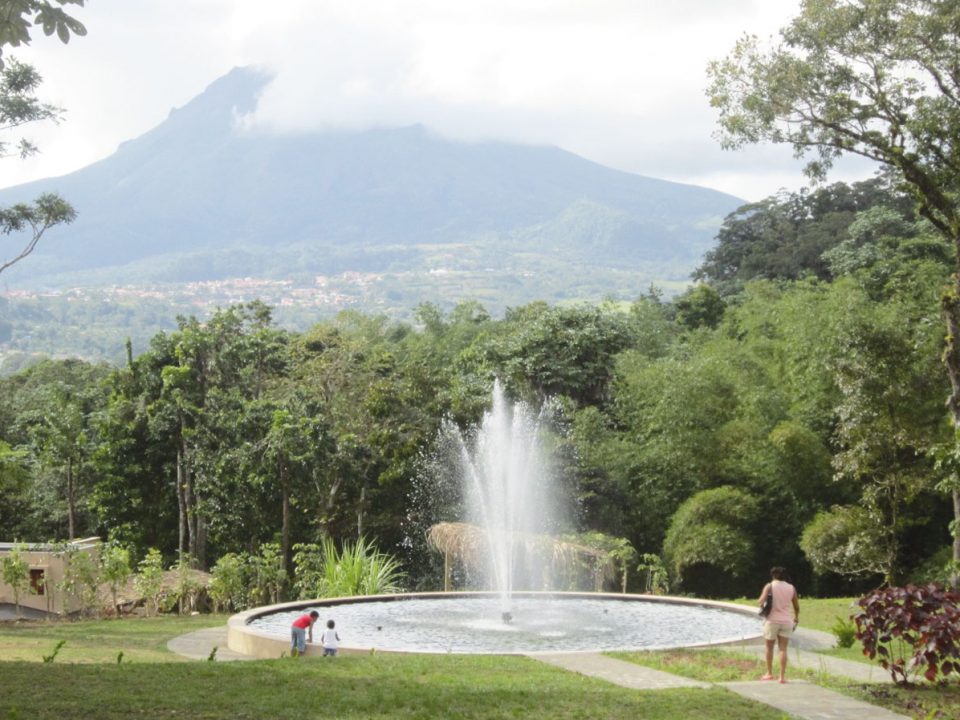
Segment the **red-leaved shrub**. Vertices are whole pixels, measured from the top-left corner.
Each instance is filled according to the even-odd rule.
[[[856,637],[862,642],[865,655],[872,659],[879,657],[880,665],[890,672],[895,683],[907,683],[910,675],[921,671],[927,680],[933,682],[939,677],[960,672],[960,594],[935,583],[923,586],[889,587],[876,590],[857,601],[862,610],[853,617],[857,627]]]

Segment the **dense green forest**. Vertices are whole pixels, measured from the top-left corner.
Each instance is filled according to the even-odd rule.
[[[417,305],[428,302],[449,310],[464,298],[477,299],[492,316],[502,316],[506,309],[541,300],[553,304],[616,299],[630,302],[639,290],[655,284],[671,295],[684,290],[693,263],[681,257],[669,262],[649,260],[635,268],[617,267],[615,255],[600,252],[592,262],[546,245],[536,253],[507,243],[495,244],[485,239],[475,244],[433,246],[413,252],[417,262],[387,262],[397,249],[367,248],[371,256],[382,249],[385,268],[358,272],[337,267],[335,274],[318,275],[304,270],[291,276],[290,267],[306,268],[307,264],[289,260],[285,280],[274,279],[268,263],[262,263],[256,281],[245,283],[243,273],[209,282],[157,282],[127,271],[121,285],[99,278],[96,285],[75,285],[75,277],[53,285],[73,289],[55,293],[27,292],[0,297],[0,377],[14,372],[41,357],[78,357],[120,364],[125,356],[124,339],[130,337],[137,352],[145,348],[157,330],[174,330],[179,313],[206,319],[218,308],[258,298],[271,305],[276,326],[300,332],[346,308],[381,314],[398,321],[412,322]],[[182,266],[202,267],[206,263],[201,256],[184,257]],[[336,265],[337,252],[314,248],[326,261]],[[156,269],[159,263],[143,263]]]
[[[881,178],[771,197],[731,213],[696,274],[699,284],[669,303],[654,290],[630,303],[558,306],[537,302],[509,309],[498,319],[474,301],[448,311],[422,303],[412,323],[348,311],[299,333],[278,328],[267,305],[256,302],[224,308],[205,321],[185,317],[118,368],[75,360],[46,360],[0,380],[0,525],[9,539],[31,541],[97,534],[128,546],[136,559],[155,546],[172,562],[181,551],[206,568],[228,552],[256,552],[262,543],[277,543],[288,562],[296,544],[368,538],[403,562],[409,589],[441,586],[439,562],[423,550],[422,531],[431,522],[455,519],[457,508],[439,498],[421,504],[423,479],[444,421],[470,426],[483,415],[495,377],[517,400],[555,405],[554,444],[562,460],[559,480],[576,509],[570,532],[593,531],[628,540],[639,553],[658,554],[669,573],[671,590],[706,595],[754,594],[770,564],[786,564],[807,595],[856,590],[881,582],[943,577],[950,555],[952,508],[949,493],[937,488],[951,471],[943,460],[954,438],[944,401],[950,386],[940,358],[944,336],[939,299],[954,260],[953,250],[914,213],[913,203]]]

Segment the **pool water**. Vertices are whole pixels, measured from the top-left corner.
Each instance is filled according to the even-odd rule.
[[[287,638],[293,619],[315,608],[320,614],[314,633],[317,640],[328,619],[334,619],[343,647],[430,653],[516,653],[591,650],[597,651],[670,648],[755,638],[760,634],[761,622],[757,617],[713,607],[642,600],[552,596],[514,597],[511,602],[509,621],[504,621],[499,598],[449,596],[308,606],[262,616],[250,621],[250,627]]]

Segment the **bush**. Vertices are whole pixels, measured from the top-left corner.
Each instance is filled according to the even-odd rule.
[[[244,576],[247,560],[244,556],[233,553],[227,553],[219,558],[212,570],[212,575],[209,586],[209,594],[214,606],[214,611],[232,610],[236,611],[246,609],[247,605],[247,594]]]
[[[101,579],[108,584],[111,595],[113,613],[119,617],[120,613],[118,602],[118,594],[121,587],[125,586],[132,572],[130,564],[130,555],[127,549],[114,543],[110,543],[102,547],[100,555],[101,571]]]
[[[831,631],[834,635],[836,639],[836,644],[838,648],[848,648],[852,647],[856,639],[857,629],[855,624],[849,619],[842,618],[837,616],[834,624],[831,628]]]
[[[155,615],[159,612],[163,590],[163,558],[159,550],[155,548],[150,548],[147,554],[138,565],[138,570],[134,578],[134,585],[138,592],[144,599],[148,615]]]
[[[922,584],[937,583],[948,584],[951,573],[951,565],[953,550],[952,545],[946,545],[918,565],[911,573],[907,580],[914,584]]]
[[[280,546],[275,543],[265,543],[260,546],[258,555],[249,555],[247,559],[247,568],[248,576],[247,590],[250,603],[254,605],[274,604],[279,603],[288,579]]]
[[[169,611],[176,604],[179,614],[196,611],[199,598],[204,589],[204,585],[197,578],[193,568],[194,562],[192,557],[188,555],[182,555],[178,563],[169,569],[176,571],[176,579],[173,591],[166,599],[168,605],[166,609]]]
[[[29,588],[30,577],[29,572],[29,566],[23,558],[23,546],[17,543],[11,549],[7,555],[0,559],[0,579],[9,586],[13,592],[17,618],[21,618],[21,611],[20,598]]]
[[[672,517],[663,543],[663,560],[672,577],[685,591],[708,596],[734,595],[742,582],[754,568],[755,550],[752,534],[749,530],[750,519],[757,516],[759,506],[755,497],[739,489],[724,486],[699,492],[682,503]]]
[[[800,543],[801,548],[816,572],[820,574],[831,572],[850,577],[861,577],[888,573],[890,562],[876,524],[864,508],[835,506],[831,510],[819,512],[811,522],[804,528]]]
[[[643,592],[653,594],[666,594],[669,590],[668,573],[662,562],[661,558],[655,554],[645,553],[640,557],[641,563],[637,566],[637,570],[644,577]]]
[[[68,548],[65,552],[66,564],[64,575],[59,585],[59,589],[66,594],[74,596],[79,602],[79,612],[82,617],[91,613],[99,605],[99,589],[102,578],[99,560],[90,553],[85,551]]]
[[[923,676],[932,683],[940,676],[948,676],[952,673],[960,673],[960,593],[944,589],[942,585],[934,583],[924,586],[889,587],[877,590],[859,600],[860,612],[853,617],[857,627],[856,638],[862,642],[865,655],[872,659],[879,656],[881,666],[890,672],[894,682],[903,684],[908,682],[910,676],[923,670]]]
[[[315,543],[294,544],[294,553],[293,560],[295,568],[295,577],[294,588],[297,599],[311,599],[316,597],[316,592],[324,573],[323,549]]]

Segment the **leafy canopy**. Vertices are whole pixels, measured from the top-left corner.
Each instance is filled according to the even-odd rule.
[[[72,5],[84,6],[84,0],[2,0],[0,4],[0,69],[3,69],[2,47],[7,46],[17,47],[30,44],[32,28],[39,27],[47,37],[55,33],[62,43],[68,43],[72,35],[85,36],[87,31],[84,25],[65,11],[63,6]]]
[[[960,187],[960,155],[956,142],[960,126],[960,57],[956,51],[960,35],[960,5],[942,0],[803,0],[800,14],[782,31],[779,43],[768,49],[754,36],[742,37],[728,57],[708,65],[710,103],[720,111],[720,139],[723,146],[734,150],[759,141],[790,144],[799,158],[812,156],[805,170],[812,178],[822,179],[835,160],[843,154],[856,154],[894,168],[920,201],[922,213],[944,234],[960,238],[960,212],[955,201]]]

